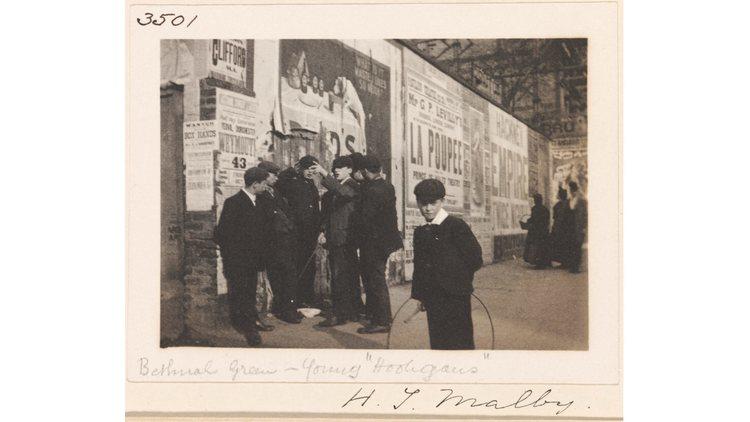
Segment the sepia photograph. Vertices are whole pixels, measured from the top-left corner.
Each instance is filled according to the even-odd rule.
[[[589,351],[588,198],[588,38],[467,38],[463,39],[160,39],[160,264],[159,343],[161,348],[200,347],[322,349],[384,349]]]

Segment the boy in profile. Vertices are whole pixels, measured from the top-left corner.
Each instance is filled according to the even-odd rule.
[[[427,179],[418,183],[414,190],[419,209],[426,221],[424,225],[417,227],[414,232],[414,268],[412,286],[412,297],[420,302],[420,310],[426,310],[431,348],[438,350],[461,350],[474,349],[473,326],[471,315],[471,299],[474,272],[482,266],[482,250],[475,236],[469,227],[463,220],[449,215],[443,208],[445,188],[442,182],[434,179]]]

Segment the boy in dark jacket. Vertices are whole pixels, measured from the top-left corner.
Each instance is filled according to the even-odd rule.
[[[318,243],[321,223],[320,200],[318,189],[313,179],[315,172],[309,169],[318,161],[315,157],[308,155],[301,158],[294,166],[279,173],[275,188],[286,200],[289,206],[291,219],[294,224],[296,241],[295,256],[296,266],[295,273],[297,280],[296,291],[299,307],[307,307],[315,305],[314,285],[316,268],[312,260]]]
[[[386,264],[391,253],[403,247],[403,242],[397,225],[396,196],[394,186],[383,178],[381,164],[377,157],[368,154],[363,160],[364,173],[367,180],[361,191],[362,198],[359,219],[359,225],[361,265],[366,296],[366,311],[370,320],[366,326],[360,328],[356,331],[361,334],[387,333],[390,329],[391,321],[391,310],[390,297],[385,276]]]
[[[440,181],[433,179],[426,179],[417,184],[414,191],[420,211],[426,221],[424,225],[417,227],[414,232],[414,270],[412,284],[412,297],[420,302],[420,309],[426,310],[431,348],[445,350],[459,350],[474,349],[473,326],[471,315],[471,297],[474,272],[482,266],[482,250],[475,236],[467,224],[461,219],[451,216],[442,208],[445,195],[445,187]]]
[[[352,159],[348,156],[340,156],[333,160],[332,167],[332,176],[318,163],[310,168],[322,176],[322,183],[328,190],[323,197],[323,223],[325,239],[332,276],[331,283],[331,292],[333,305],[332,314],[329,318],[319,324],[320,327],[331,327],[344,324],[349,321],[357,321],[357,313],[354,288],[358,282],[356,248],[353,234],[356,208],[359,198],[359,184],[350,176],[352,172]]]

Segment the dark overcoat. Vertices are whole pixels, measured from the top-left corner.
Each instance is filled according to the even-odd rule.
[[[414,268],[412,286],[412,297],[422,302],[426,308],[431,349],[451,350],[474,349],[471,297],[474,274],[482,265],[482,250],[475,236],[467,224],[459,218],[448,216],[440,225],[424,225],[416,228],[414,234]]]
[[[360,247],[386,258],[393,252],[403,247],[402,239],[397,224],[395,188],[383,178],[367,181],[363,186],[359,226],[361,241]]]
[[[323,226],[327,244],[331,246],[340,246],[353,244],[353,232],[355,228],[356,217],[355,213],[359,199],[359,185],[354,179],[350,178],[342,183],[330,175],[328,175],[322,179],[322,185],[328,189],[323,198]]]

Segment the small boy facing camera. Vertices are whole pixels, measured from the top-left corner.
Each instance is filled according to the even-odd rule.
[[[451,216],[443,209],[445,190],[443,183],[434,179],[426,179],[417,184],[414,191],[420,212],[427,222],[414,230],[414,268],[412,286],[412,297],[420,302],[420,310],[426,310],[431,348],[438,350],[461,350],[474,349],[473,326],[471,314],[471,299],[474,272],[482,267],[482,250],[475,236],[468,225],[461,219]]]

